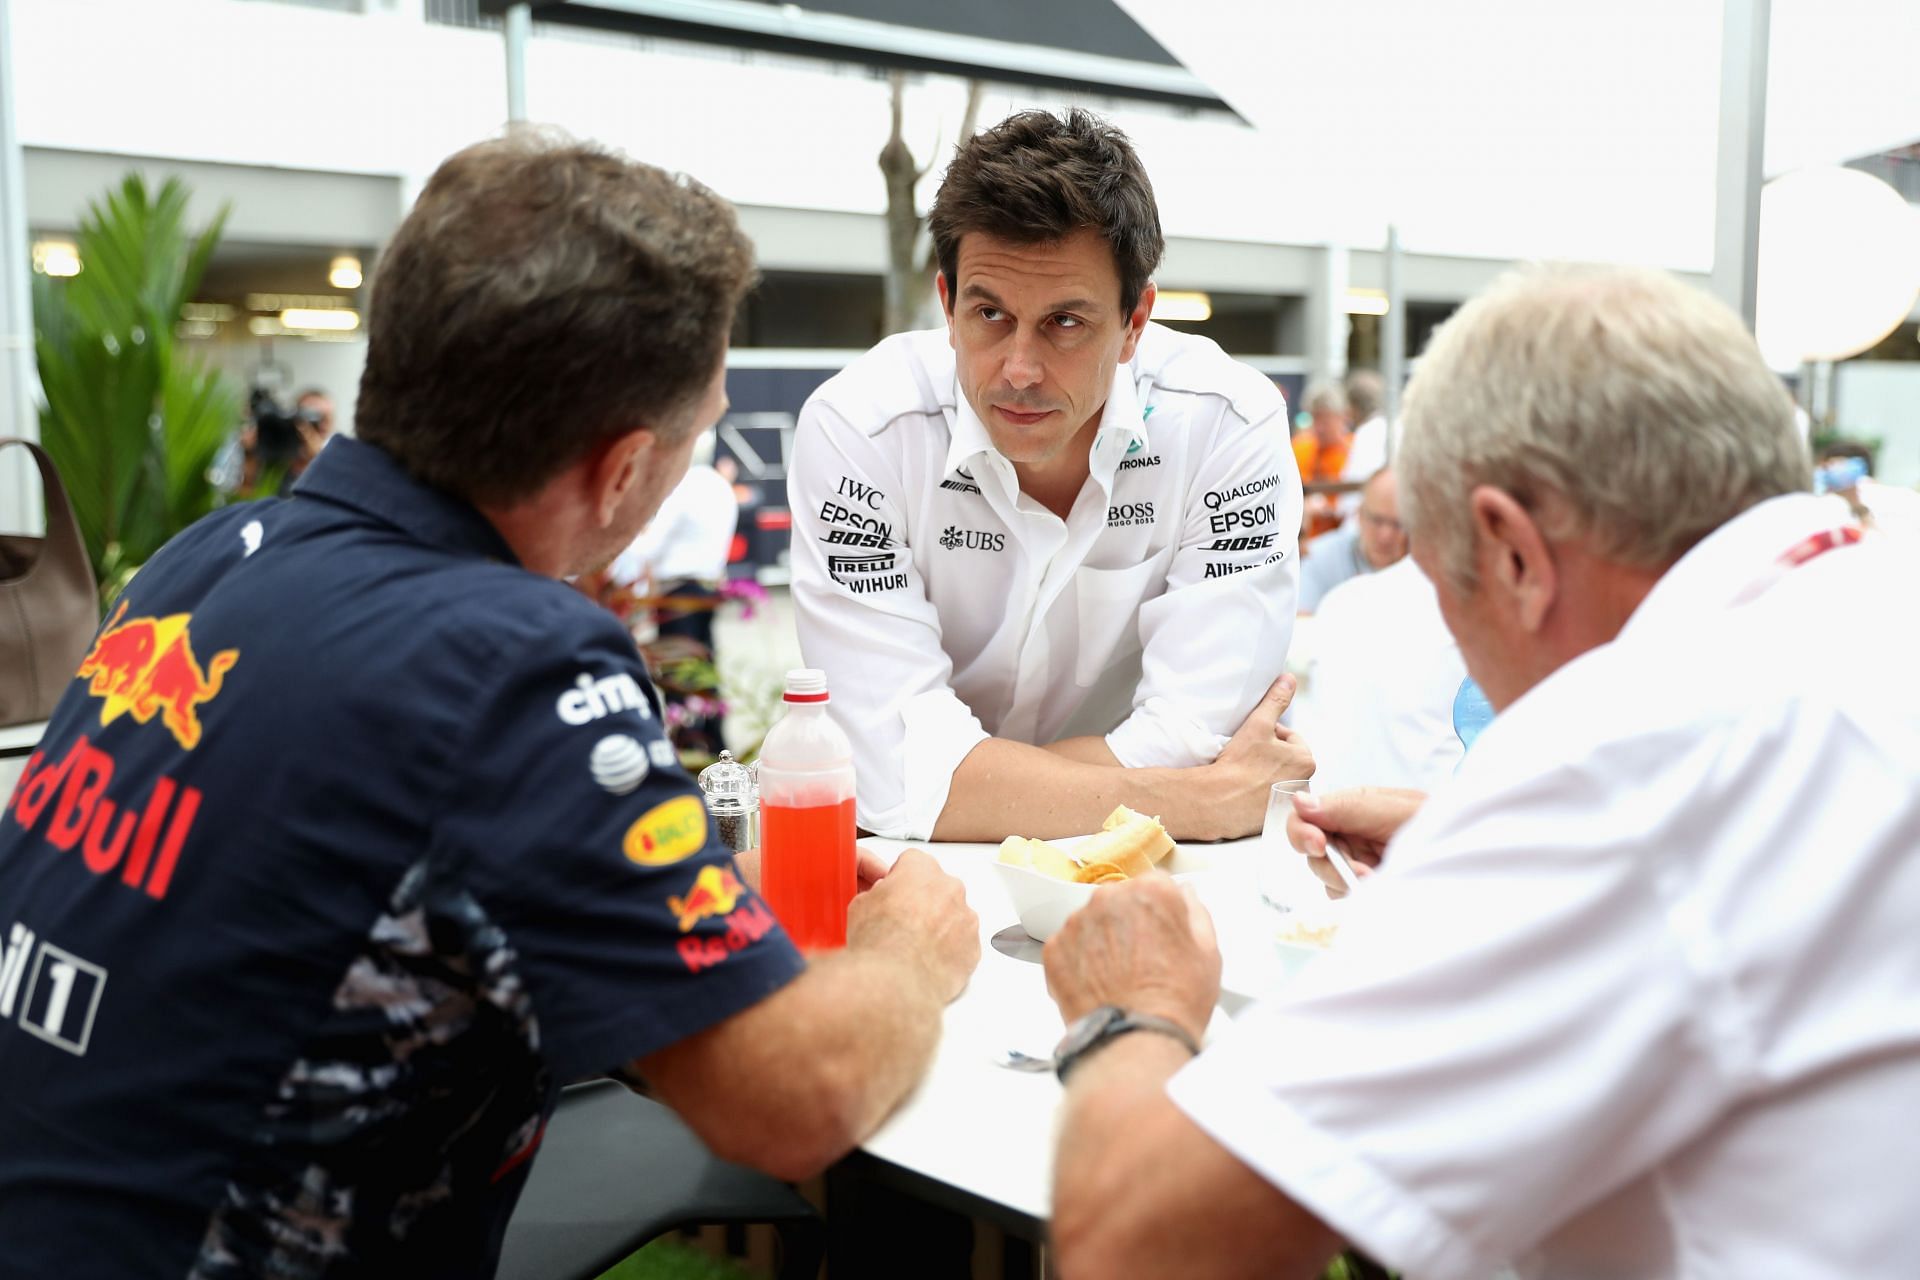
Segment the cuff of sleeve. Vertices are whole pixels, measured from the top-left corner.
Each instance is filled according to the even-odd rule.
[[[600,1019],[568,1032],[560,1044],[550,1039],[544,1049],[563,1085],[605,1074],[709,1028],[761,1002],[793,981],[806,967],[806,961],[783,932],[778,932],[745,951],[730,956],[725,965],[665,998],[608,1005]]]
[[[1136,708],[1130,716],[1105,737],[1107,745],[1122,766],[1133,768],[1158,767],[1182,768],[1210,764],[1227,745],[1229,738],[1212,732],[1163,697],[1152,697]]]
[[[1211,1046],[1167,1082],[1170,1098],[1194,1123],[1246,1165],[1346,1239],[1395,1271],[1440,1280],[1479,1280],[1498,1271],[1504,1260],[1486,1257],[1405,1190],[1335,1137],[1312,1123],[1261,1083],[1257,1054],[1262,1038],[1230,1035],[1225,1042]]]
[[[873,815],[869,827],[876,835],[905,840],[931,840],[933,829],[948,800],[955,770],[976,745],[990,736],[970,709],[948,689],[928,690],[908,700],[901,711],[905,731],[901,748],[904,785],[902,804],[891,814]]]

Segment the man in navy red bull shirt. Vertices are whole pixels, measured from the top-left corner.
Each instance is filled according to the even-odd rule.
[[[695,439],[722,412],[725,339],[754,267],[730,207],[697,184],[565,139],[523,133],[458,153],[434,176],[388,251],[375,288],[356,439],[335,440],[290,497],[220,511],[171,541],[118,599],[0,820],[0,1276],[487,1276],[561,1084],[609,1073],[646,1084],[721,1154],[793,1178],[819,1170],[870,1130],[914,1083],[978,954],[978,930],[957,883],[911,852],[851,908],[846,951],[804,961],[709,828],[702,804],[662,733],[659,701],[621,624],[558,580],[602,564],[630,542],[686,470]]]

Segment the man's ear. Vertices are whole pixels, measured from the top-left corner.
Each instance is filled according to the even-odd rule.
[[[1128,331],[1119,356],[1119,362],[1124,364],[1132,359],[1140,337],[1150,318],[1153,306],[1157,298],[1157,285],[1149,280],[1143,289],[1134,309],[1127,318]]]
[[[1491,486],[1476,486],[1469,499],[1479,548],[1480,590],[1496,589],[1512,611],[1516,622],[1528,632],[1539,632],[1552,609],[1558,593],[1558,569],[1551,546],[1531,513],[1511,495]]]
[[[611,525],[625,497],[650,463],[658,444],[658,439],[652,428],[640,427],[610,438],[589,454],[584,478],[596,526],[604,529]]]
[[[953,330],[954,320],[949,282],[944,269],[936,269],[935,282],[936,293],[949,333],[950,344],[953,339]]]

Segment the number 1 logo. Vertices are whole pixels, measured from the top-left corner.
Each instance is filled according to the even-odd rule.
[[[23,1030],[77,1056],[85,1054],[108,971],[43,940],[26,982],[19,1020]]]

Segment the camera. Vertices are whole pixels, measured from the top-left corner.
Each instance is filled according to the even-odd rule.
[[[309,405],[287,411],[265,387],[255,387],[250,396],[249,413],[255,427],[256,453],[262,468],[285,467],[304,454],[305,447],[301,427],[317,427],[324,424],[324,414]]]

